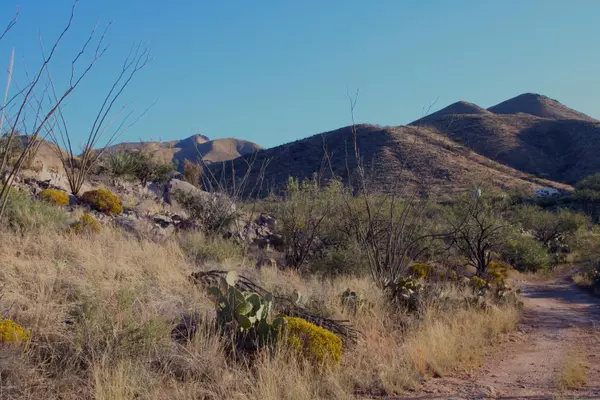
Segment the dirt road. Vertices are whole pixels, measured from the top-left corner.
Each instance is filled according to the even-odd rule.
[[[600,299],[574,286],[566,275],[546,282],[515,281],[513,285],[521,287],[524,299],[524,318],[517,333],[511,335],[496,354],[490,356],[481,369],[471,375],[433,379],[426,382],[420,394],[409,398],[416,399],[530,399],[600,399]],[[559,390],[561,378],[570,364],[581,365],[587,361],[588,368],[584,368],[589,382],[579,390]]]

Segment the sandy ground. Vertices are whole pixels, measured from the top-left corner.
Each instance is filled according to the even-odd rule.
[[[513,285],[521,287],[524,299],[524,317],[517,332],[509,336],[503,345],[486,359],[482,368],[472,374],[428,380],[419,393],[406,397],[396,397],[395,399],[532,399],[600,399],[600,298],[590,294],[573,285],[566,274],[561,277],[543,282],[533,282],[525,280],[515,281]],[[587,385],[577,390],[560,391],[557,386],[568,358],[578,350],[589,366]]]

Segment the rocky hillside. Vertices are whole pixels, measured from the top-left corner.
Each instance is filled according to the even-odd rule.
[[[472,113],[469,109],[454,111],[454,104],[436,113],[412,123],[411,126],[421,126],[471,150],[483,156],[521,171],[553,180],[572,184],[587,176],[600,170],[600,122],[580,113],[544,96],[531,94],[525,94],[494,106],[483,112],[478,108]]]
[[[413,126],[385,127],[370,125],[358,125],[357,130],[357,142],[363,162],[371,179],[376,187],[383,190],[396,190],[401,187],[423,190],[442,196],[454,191],[470,189],[474,185],[485,183],[504,189],[520,187],[529,188],[544,186],[554,186],[562,188],[566,186],[539,179],[491,160],[457,143],[434,129]],[[348,170],[354,171],[356,167],[352,130],[350,126],[273,148],[235,160],[234,165],[237,177],[242,176],[248,164],[252,165],[248,188],[255,188],[264,166],[264,181],[261,192],[276,191],[292,176],[302,179],[320,173],[327,177],[333,175],[348,179]],[[222,166],[215,166],[215,175],[222,176]],[[227,169],[224,176],[231,176],[231,172]]]

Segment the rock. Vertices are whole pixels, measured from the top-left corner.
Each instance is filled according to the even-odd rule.
[[[266,214],[261,214],[257,220],[258,225],[262,226],[266,226],[270,231],[275,231],[277,223],[276,219],[273,217]]]
[[[197,202],[204,207],[197,207],[210,212],[214,213],[221,218],[225,218],[235,214],[237,210],[235,203],[231,199],[225,195],[217,193],[211,193],[200,189],[185,181],[177,179],[172,179],[165,185],[164,196],[164,201],[168,204],[178,209],[185,209],[190,207],[184,207],[180,202],[182,197],[192,201]]]
[[[285,243],[282,235],[278,234],[274,234],[269,237],[269,242],[273,247],[274,249],[278,251],[282,251],[284,244]]]
[[[186,219],[188,220],[183,220],[179,222],[176,226],[176,227],[178,231],[197,232],[201,232],[202,228],[200,224],[196,221],[192,219]]]
[[[152,218],[154,222],[158,225],[163,228],[167,228],[172,225],[173,225],[173,219],[165,215],[159,214],[155,214]]]
[[[258,246],[259,249],[267,249],[269,246],[269,239],[263,238],[257,238],[255,239],[254,239],[253,243]]]

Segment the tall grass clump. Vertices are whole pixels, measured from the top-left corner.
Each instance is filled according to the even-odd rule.
[[[63,210],[48,202],[38,201],[34,200],[26,193],[16,190],[11,190],[5,209],[4,220],[7,226],[13,229],[23,232],[28,232],[59,231],[64,229],[68,222],[68,214]]]

